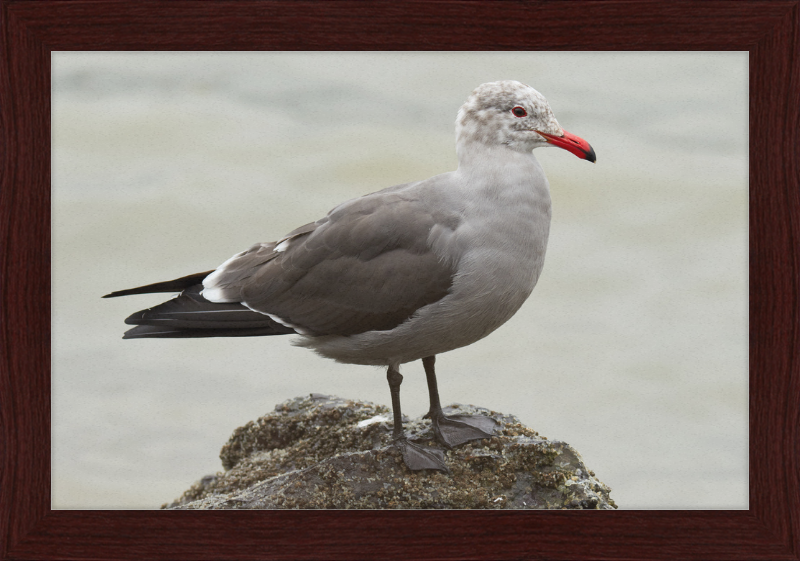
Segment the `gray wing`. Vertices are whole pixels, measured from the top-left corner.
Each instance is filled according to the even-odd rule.
[[[204,297],[217,302],[242,302],[250,309],[267,314],[302,333],[314,335],[350,335],[373,330],[389,330],[404,322],[422,307],[440,300],[449,292],[455,272],[454,264],[445,262],[435,255],[427,243],[433,227],[456,229],[458,216],[434,212],[418,199],[404,193],[385,191],[352,200],[337,207],[325,218],[297,229],[275,243],[257,245],[226,262],[204,281]]]

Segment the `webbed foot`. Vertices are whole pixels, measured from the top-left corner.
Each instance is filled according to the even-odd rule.
[[[394,440],[394,446],[401,452],[404,462],[409,469],[414,470],[433,469],[450,473],[444,461],[445,455],[444,451],[436,448],[431,448],[412,443],[405,437]]]
[[[456,415],[450,416],[429,414],[425,416],[431,419],[436,440],[449,448],[454,447],[469,441],[490,438],[496,435],[495,430],[501,425],[491,417],[480,415]]]

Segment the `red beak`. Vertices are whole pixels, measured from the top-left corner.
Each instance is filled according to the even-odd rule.
[[[547,141],[555,146],[562,148],[574,154],[580,158],[594,163],[596,160],[595,152],[588,142],[579,137],[564,130],[562,136],[551,135],[537,130],[536,132],[543,136]]]

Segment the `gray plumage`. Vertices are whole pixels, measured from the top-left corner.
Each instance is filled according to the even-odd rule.
[[[431,384],[434,355],[471,344],[489,334],[513,316],[533,290],[543,268],[551,217],[549,185],[532,149],[554,144],[592,162],[596,157],[587,142],[561,129],[545,99],[535,89],[515,81],[487,83],[477,88],[459,111],[456,123],[457,170],[424,180],[395,186],[340,204],[321,219],[301,227],[275,242],[258,244],[238,254],[212,272],[115,293],[108,296],[179,289],[184,291],[176,299],[130,316],[125,322],[138,326],[127,332],[125,338],[270,335],[297,333],[294,343],[344,363],[388,366],[394,406],[399,415],[399,364],[423,358]],[[409,467],[443,469],[440,457],[404,443],[401,447]],[[452,433],[463,432],[461,440],[440,437],[445,444],[488,435],[480,423],[453,421]],[[433,378],[430,412],[445,426]]]

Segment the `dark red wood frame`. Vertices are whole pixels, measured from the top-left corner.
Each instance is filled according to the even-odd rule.
[[[559,559],[800,559],[800,505],[798,331],[800,224],[800,144],[800,12],[797,1],[557,1],[326,2],[300,1],[0,0],[0,119],[2,166],[0,170],[0,350],[0,559],[299,559],[303,558],[460,559],[536,558]],[[50,500],[50,51],[59,50],[747,50],[750,60],[750,511],[483,512],[433,511],[273,512],[51,511]]]

